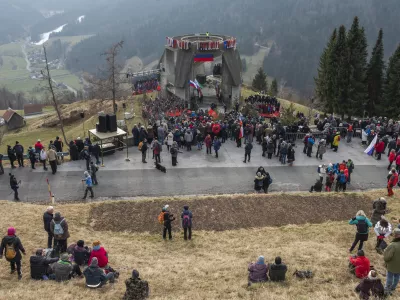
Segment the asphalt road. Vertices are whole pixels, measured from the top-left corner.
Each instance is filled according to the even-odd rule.
[[[215,168],[189,168],[173,169],[169,168],[166,174],[154,169],[132,170],[108,170],[104,169],[98,172],[99,185],[94,187],[95,200],[126,198],[142,196],[162,196],[239,193],[249,193],[253,191],[256,168],[252,167],[217,167]],[[48,172],[31,173],[25,168],[13,173],[21,183],[19,191],[21,200],[31,202],[48,200],[49,194],[46,179],[49,178],[52,191],[57,200],[80,201],[84,192],[84,186],[81,181],[82,177],[82,171],[59,171],[55,176]],[[273,183],[270,188],[270,192],[308,191],[310,187],[318,177],[315,166],[296,166],[290,167],[270,166],[267,170],[272,175]],[[352,176],[352,181],[347,190],[364,190],[385,187],[387,170],[382,166],[371,166],[366,165],[356,167]],[[9,177],[6,173],[0,176],[0,200],[13,200],[13,195],[9,185]]]

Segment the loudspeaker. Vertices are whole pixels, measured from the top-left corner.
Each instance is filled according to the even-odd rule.
[[[96,126],[97,131],[100,132],[104,133],[107,132],[107,117],[104,115],[99,115],[99,121],[98,126]]]
[[[105,116],[107,117],[107,130],[111,132],[116,132],[117,130],[117,119],[116,115],[113,114]]]

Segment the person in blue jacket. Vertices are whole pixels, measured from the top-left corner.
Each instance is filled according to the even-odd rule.
[[[356,225],[357,229],[355,239],[352,245],[349,249],[350,254],[351,253],[359,242],[359,246],[358,250],[362,250],[363,246],[363,243],[368,240],[369,228],[373,226],[371,222],[366,216],[363,210],[361,210],[357,212],[356,216],[349,221],[350,226],[351,225]]]
[[[221,146],[221,142],[218,139],[216,135],[214,138],[213,145],[216,156],[217,159],[218,157],[218,152]]]
[[[189,206],[185,204],[184,209],[181,215],[182,222],[182,226],[184,230],[184,240],[188,240],[187,239],[191,240],[192,236],[192,220],[193,216],[191,211],[189,210]]]
[[[88,171],[85,171],[84,173],[85,179],[82,180],[82,182],[85,182],[86,186],[84,197],[81,199],[86,199],[89,190],[91,194],[90,197],[90,198],[94,198],[93,187],[92,179]]]

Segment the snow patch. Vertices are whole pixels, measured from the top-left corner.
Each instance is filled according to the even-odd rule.
[[[41,40],[38,42],[33,44],[37,45],[41,45],[48,41],[52,33],[58,33],[62,31],[63,29],[67,24],[65,24],[57,28],[52,31],[41,34],[40,37]]]
[[[77,22],[80,23],[82,22],[85,17],[85,15],[81,15],[83,16],[78,17]]]

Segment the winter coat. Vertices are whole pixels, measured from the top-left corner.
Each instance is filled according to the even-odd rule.
[[[172,145],[174,141],[174,137],[172,133],[169,133],[167,137],[165,138],[165,142],[168,146],[172,146]]]
[[[390,180],[389,178],[388,186],[392,188],[395,187],[398,182],[398,175],[399,174],[395,173],[391,175]]]
[[[284,264],[271,264],[269,267],[269,277],[271,281],[285,281],[285,275],[287,271],[287,266]]]
[[[270,154],[274,153],[274,145],[271,139],[267,144],[266,146],[266,150],[268,154]]]
[[[47,232],[51,232],[50,227],[50,225],[53,219],[53,214],[51,214],[46,211],[43,215],[44,230]]]
[[[364,300],[368,300],[372,295],[372,297],[376,297],[379,299],[383,299],[384,293],[384,287],[381,281],[381,279],[377,278],[369,279],[371,278],[364,278],[357,286],[355,290],[358,294],[359,292],[360,299]]]
[[[185,140],[187,143],[191,143],[193,140],[193,134],[191,132],[187,131],[186,130],[185,136]]]
[[[15,145],[13,149],[14,149],[14,152],[18,155],[22,155],[24,152],[24,147],[22,145],[18,144],[16,145]]]
[[[400,165],[400,155],[397,155],[396,160],[395,158],[396,164],[396,165]]]
[[[30,264],[31,278],[34,279],[39,280],[43,279],[43,276],[48,274],[49,269],[49,265],[58,261],[58,258],[48,258],[40,255],[40,256],[35,255],[30,257]]]
[[[205,140],[204,141],[205,144],[207,148],[208,146],[208,148],[212,146],[212,140],[210,136],[206,136]]]
[[[106,279],[106,277],[104,271],[98,266],[88,266],[83,272],[84,275],[86,280],[86,285],[92,287],[97,287],[101,285],[101,283],[105,281]]]
[[[356,217],[351,219],[349,222],[350,225],[357,225],[361,220],[365,221],[368,227],[368,229],[373,226],[369,219],[363,216],[356,216]],[[358,232],[358,234],[367,235],[368,235],[369,231],[369,230],[366,232]]]
[[[219,134],[221,130],[221,126],[218,124],[214,124],[214,126],[212,128],[212,132],[214,135],[218,135]]]
[[[68,229],[68,224],[65,218],[63,217],[62,216],[59,220],[53,219],[50,224],[50,231],[53,233],[55,241],[56,240],[65,240],[69,238],[70,236]],[[64,231],[62,235],[54,235],[54,229],[56,222],[57,224],[61,223],[61,226],[63,230]],[[62,220],[62,224],[61,222]]]
[[[264,181],[265,177],[264,175],[258,176],[256,174],[254,181],[255,185],[254,188],[257,192],[258,191],[262,189],[264,185]]]
[[[89,258],[88,265],[91,265],[91,262],[94,256],[95,257],[98,259],[98,266],[101,268],[103,268],[107,266],[108,262],[108,255],[104,247],[100,247],[100,249],[98,250],[92,250]]]
[[[73,269],[73,267],[71,263],[60,260],[58,262],[53,265],[53,269],[55,276],[55,280],[58,282],[66,281],[70,279],[70,275]]]
[[[155,141],[153,150],[156,155],[160,154],[162,150],[162,145],[157,141]]]
[[[130,278],[125,281],[126,289],[126,291],[122,299],[123,300],[143,300],[148,298],[149,293],[149,289],[148,282],[135,277],[136,278]]]
[[[56,149],[57,152],[62,152],[63,142],[59,140],[55,140],[57,141],[54,141],[54,145]]]
[[[372,225],[377,223],[381,220],[381,216],[385,214],[386,212],[386,206],[387,204],[385,200],[382,200],[378,199],[373,202],[373,212],[371,218]]]
[[[327,144],[323,143],[320,142],[318,146],[318,153],[322,155],[322,154],[326,153],[326,145]]]
[[[283,141],[280,146],[280,153],[283,154],[287,154],[288,150],[288,144],[284,141]]]
[[[183,216],[186,215],[190,216],[189,217],[189,227],[192,227],[192,218],[193,216],[191,211],[189,210],[185,210],[187,209],[183,210],[182,215],[181,213],[181,218],[183,221]],[[183,223],[182,226],[183,228]]]
[[[221,146],[221,142],[218,140],[214,140],[213,145],[213,147],[215,151],[219,151],[219,150]]]
[[[48,156],[48,160],[51,161],[55,161],[57,157],[56,154],[55,150],[51,149],[49,149],[48,153],[47,151]]]
[[[149,126],[147,128],[147,137],[148,139],[152,139],[154,138],[154,134],[153,127]]]
[[[253,147],[254,146],[250,143],[247,143],[245,147],[245,153],[250,154]]]
[[[350,262],[354,267],[355,265],[355,274],[357,278],[362,278],[360,279],[367,277],[370,270],[370,262],[368,258],[364,256],[359,256],[355,258],[351,257],[349,258]]]
[[[392,231],[392,227],[390,223],[389,222],[388,227],[385,227],[381,226],[380,221],[375,225],[374,230],[377,236],[382,236],[382,234],[385,238],[389,237]]]
[[[73,246],[71,253],[73,255],[73,259],[76,264],[81,266],[87,264],[88,261],[90,257],[90,252],[87,247],[79,247],[79,246],[75,244],[71,245]]]
[[[255,283],[260,282],[264,282],[268,281],[268,275],[267,277],[268,269],[268,265],[264,264],[251,263],[248,267],[249,274],[248,279],[250,282]]]
[[[4,252],[4,256],[5,258],[6,250],[6,245],[8,245],[13,244],[16,255],[12,260],[7,259],[7,261],[16,262],[21,260],[22,256],[21,257],[21,252],[25,254],[25,250],[19,238],[15,235],[13,236],[5,236],[2,240],[0,247],[0,256],[2,256]]]
[[[7,154],[9,158],[10,161],[12,161],[16,160],[16,157],[15,152],[13,148],[9,147],[7,150]]]
[[[396,157],[396,153],[392,152],[390,152],[389,157],[388,159],[390,163],[393,163]]]
[[[375,149],[377,153],[383,153],[385,146],[384,142],[382,141],[378,142],[375,146]]]
[[[340,138],[340,134],[338,133],[334,136],[333,143],[332,141],[333,146],[339,146]]]
[[[400,238],[395,238],[385,250],[384,255],[384,260],[386,264],[387,271],[398,274],[400,273]]]

